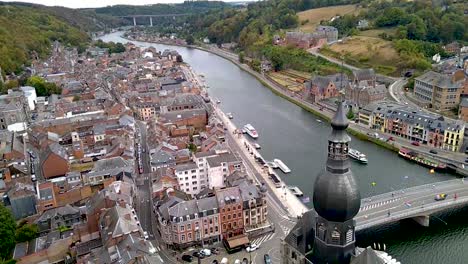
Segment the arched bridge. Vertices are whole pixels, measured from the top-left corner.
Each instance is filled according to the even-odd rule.
[[[404,219],[412,219],[424,226],[428,226],[430,215],[441,211],[468,204],[468,183],[463,179],[456,179],[447,181],[413,187],[383,194],[364,199],[361,201],[361,208],[358,214],[355,218],[356,222],[356,231],[394,222]],[[435,199],[437,194],[446,194],[446,199],[438,201]]]

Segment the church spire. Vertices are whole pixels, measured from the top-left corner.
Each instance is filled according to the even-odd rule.
[[[340,101],[338,108],[331,122],[332,131],[328,139],[328,153],[325,170],[317,177],[314,186],[313,202],[315,211],[319,214],[316,219],[314,251],[315,263],[349,263],[349,259],[354,252],[355,244],[355,224],[353,217],[358,213],[360,206],[360,194],[354,177],[351,171],[348,153],[348,146],[351,139],[346,132],[349,122],[345,115],[344,103]]]

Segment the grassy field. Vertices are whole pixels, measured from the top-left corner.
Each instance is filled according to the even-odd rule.
[[[328,47],[322,48],[320,52],[325,55],[337,58],[344,56],[346,63],[361,68],[373,68],[379,73],[387,75],[399,75],[395,66],[400,60],[400,56],[393,47],[391,42],[379,38],[363,36],[355,36],[357,37],[352,37],[340,43],[334,44]]]
[[[392,27],[390,28],[383,28],[360,31],[358,35],[360,36],[371,37],[379,38],[379,35],[382,33],[386,33],[386,34],[391,36],[395,34],[397,29],[396,27]]]
[[[355,14],[359,13],[362,9],[357,7],[357,5],[343,5],[341,6],[335,6],[320,8],[312,9],[304,11],[297,13],[299,17],[300,27],[299,25],[299,30],[306,32],[311,32],[315,31],[316,26],[319,25],[322,20],[329,20],[337,15],[341,15],[354,13]],[[308,21],[303,25],[303,21]]]
[[[281,72],[271,72],[267,75],[271,78],[276,82],[285,87],[289,90],[295,92],[301,91],[303,88],[303,84],[296,81],[296,79]]]

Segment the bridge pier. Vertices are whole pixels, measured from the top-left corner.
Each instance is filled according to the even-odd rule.
[[[137,25],[136,21],[136,17],[133,17],[133,22],[135,28]]]
[[[429,227],[430,217],[429,215],[424,215],[426,216],[418,216],[411,218],[419,224],[425,227]]]
[[[151,16],[150,18],[150,25],[152,28],[153,25],[153,21]]]

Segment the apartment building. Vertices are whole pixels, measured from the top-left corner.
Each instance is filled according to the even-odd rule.
[[[442,116],[425,112],[400,104],[387,102],[376,104],[372,104],[365,107],[359,112],[358,117],[359,122],[365,125],[369,128],[374,129],[413,141],[419,142],[435,148],[439,148],[454,151],[459,151],[463,142],[465,123],[462,121],[455,121],[447,120]]]
[[[457,81],[454,77],[456,76],[450,76],[430,71],[415,79],[414,91],[414,95],[421,105],[432,108],[437,110],[444,111],[456,108],[460,101],[460,95],[463,88],[463,81]]]

